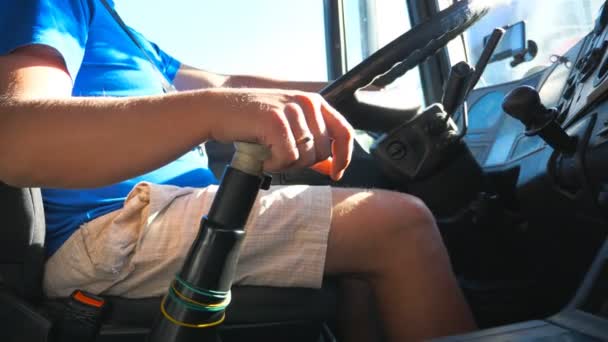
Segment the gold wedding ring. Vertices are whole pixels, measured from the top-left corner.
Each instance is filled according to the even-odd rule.
[[[308,135],[296,140],[296,146],[299,146],[304,145],[312,141],[314,139],[310,136]]]

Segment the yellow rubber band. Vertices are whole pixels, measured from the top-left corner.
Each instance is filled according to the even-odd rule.
[[[172,317],[166,312],[164,304],[165,304],[166,296],[162,300],[160,307],[161,312],[165,318],[174,324],[180,326],[190,328],[209,328],[217,326],[224,322],[225,318],[225,313],[223,313],[221,318],[216,322],[197,324],[192,324],[181,322],[177,320]]]
[[[181,299],[187,302],[197,305],[205,307],[214,308],[225,306],[227,306],[231,301],[231,294],[229,291],[227,296],[222,302],[215,304],[207,304],[198,302],[192,299],[187,297],[179,292],[172,283],[171,288],[176,295]]]

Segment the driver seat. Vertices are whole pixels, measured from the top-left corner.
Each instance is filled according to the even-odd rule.
[[[54,328],[68,299],[49,299],[44,297],[42,289],[42,279],[45,257],[44,246],[45,224],[41,194],[38,188],[16,188],[0,183],[0,341],[61,341]],[[336,316],[336,298],[334,286],[328,281],[321,290],[308,289],[237,286],[233,288],[233,301],[227,312],[227,319],[219,330],[223,341],[261,340],[266,341],[334,341],[334,337],[324,323]],[[104,297],[108,306],[102,317],[102,325],[94,341],[144,341],[159,312],[160,298],[130,299],[115,297]]]

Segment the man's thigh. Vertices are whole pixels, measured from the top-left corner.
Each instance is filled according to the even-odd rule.
[[[102,293],[133,297],[155,296],[163,294],[174,275],[179,269],[198,231],[201,217],[208,211],[217,188],[213,187],[202,189],[170,187],[141,183],[133,190],[122,209],[89,222],[76,232],[48,261],[44,283],[47,294],[51,296],[65,296],[76,288]],[[242,284],[274,286],[321,287],[331,217],[332,195],[330,187],[289,186],[277,187],[260,193],[246,227],[247,233],[243,244],[235,281]]]

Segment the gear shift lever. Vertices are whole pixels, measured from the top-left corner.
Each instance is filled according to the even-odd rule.
[[[541,102],[539,94],[533,87],[527,86],[521,86],[508,93],[503,101],[502,106],[503,110],[508,114],[522,122],[526,128],[526,135],[531,136],[540,135],[551,147],[557,151],[569,154],[575,153],[576,148],[576,142],[575,138],[569,136],[556,120],[558,113],[556,109],[552,108],[546,108]]]
[[[225,311],[231,300],[230,291],[241,245],[246,232],[244,228],[260,188],[267,189],[270,184],[270,177],[263,174],[263,162],[270,157],[270,152],[265,146],[240,142],[235,144],[236,152],[230,165],[226,167],[221,183],[208,214],[202,218],[200,229],[181,269],[170,284],[167,293],[161,302],[159,318],[152,328],[147,342],[179,342],[190,341],[217,342],[221,341],[216,328],[225,319]]]

